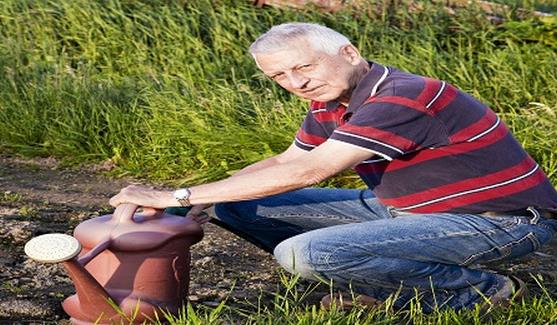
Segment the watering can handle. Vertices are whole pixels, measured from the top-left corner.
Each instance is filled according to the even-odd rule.
[[[133,218],[136,211],[139,207],[138,205],[129,203],[124,203],[117,206],[113,214],[112,221],[118,224],[130,223],[134,222]],[[160,217],[163,210],[150,207],[143,207],[143,215],[149,217]]]
[[[133,217],[135,213],[139,206],[135,204],[128,203],[124,203],[119,205],[118,205],[115,210],[112,217],[112,221],[118,224],[129,223],[133,223]]]

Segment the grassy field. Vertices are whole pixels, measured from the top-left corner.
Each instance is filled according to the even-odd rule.
[[[0,6],[0,153],[30,156],[54,156],[69,164],[98,163],[110,159],[116,164],[115,175],[131,175],[178,184],[194,184],[222,178],[251,163],[284,150],[291,142],[308,104],[288,94],[271,82],[257,70],[246,50],[253,40],[272,25],[289,21],[303,21],[323,23],[347,35],[367,58],[411,72],[441,78],[478,97],[499,113],[531,155],[541,164],[553,183],[557,184],[557,23],[555,17],[518,19],[511,11],[502,24],[492,25],[474,6],[450,16],[440,7],[425,3],[427,10],[420,13],[409,13],[403,8],[385,8],[368,17],[366,11],[325,14],[313,10],[299,11],[254,8],[246,1],[136,1],[130,0],[76,1],[3,0]],[[250,322],[258,324],[272,324],[278,319],[287,323],[305,324],[384,323],[463,324],[480,322],[477,313],[442,312],[428,316],[419,314],[417,307],[406,313],[394,313],[388,310],[373,313],[357,310],[350,314],[325,313],[303,307],[286,292],[278,295],[275,304],[261,309]],[[549,319],[556,320],[556,299],[549,293],[524,305],[518,305],[509,313],[501,313],[499,324],[543,324]],[[225,315],[239,311],[215,310],[190,312],[200,318],[199,323],[221,322]],[[354,175],[346,174],[323,184],[338,186],[362,186]],[[525,6],[556,12],[556,0],[543,0],[535,3],[526,1]]]
[[[306,108],[306,103],[286,93],[259,73],[246,50],[250,43],[271,25],[288,21],[308,21],[324,23],[348,35],[369,59],[412,72],[444,79],[482,99],[501,115],[528,150],[542,165],[555,184],[557,177],[557,129],[555,125],[557,102],[557,41],[555,20],[510,20],[500,25],[491,24],[473,8],[451,16],[434,6],[421,13],[409,14],[403,9],[381,11],[371,20],[359,13],[324,14],[313,11],[259,10],[244,2],[176,1],[55,1],[7,0],[0,3],[0,114],[0,147],[2,151],[27,155],[55,156],[69,163],[93,163],[112,159],[118,167],[116,173],[191,184],[219,179],[250,163],[281,151],[290,144]],[[354,175],[346,175],[327,183],[331,185],[359,184]]]

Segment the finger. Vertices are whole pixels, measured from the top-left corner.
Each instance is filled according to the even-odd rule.
[[[114,207],[116,207],[120,204],[125,203],[123,202],[123,198],[128,188],[129,187],[124,187],[126,188],[122,188],[116,195],[112,196],[109,200],[109,204]]]
[[[209,217],[209,216],[206,212],[202,211],[196,214],[191,215],[192,218],[200,219],[203,218]]]
[[[203,224],[208,222],[211,218],[210,216],[206,215],[204,216],[199,216],[193,217],[193,220],[199,224]]]
[[[116,195],[111,198],[110,197],[109,203],[111,206],[116,207],[117,207],[119,203],[118,200],[118,195]]]
[[[186,215],[187,216],[194,216],[198,215],[203,212],[203,206],[197,205],[195,205],[190,209]]]

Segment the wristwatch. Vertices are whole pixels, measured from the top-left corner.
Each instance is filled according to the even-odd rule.
[[[182,188],[184,189],[179,189],[173,192],[173,197],[179,202],[181,206],[186,207],[192,206],[189,200],[189,198],[191,194],[190,190],[187,188]]]

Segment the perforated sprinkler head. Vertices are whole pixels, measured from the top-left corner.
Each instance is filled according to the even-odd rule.
[[[45,234],[34,238],[27,242],[24,248],[25,254],[34,260],[47,263],[56,263],[69,260],[78,255],[81,250],[81,245],[77,239],[69,235],[57,233],[53,233],[49,234]]]

